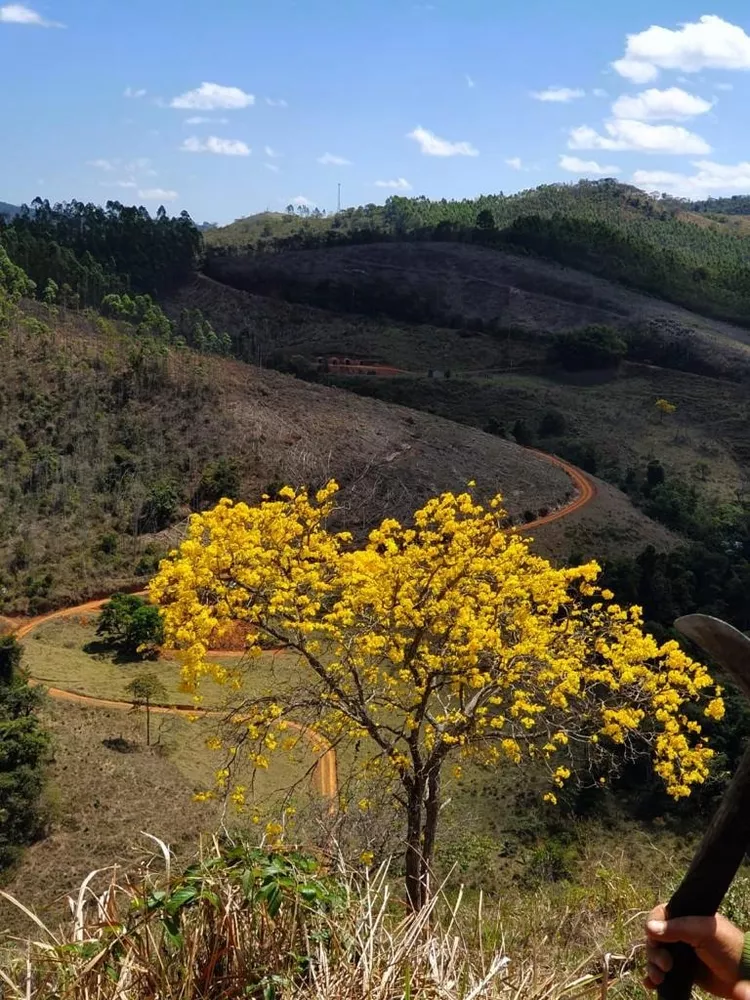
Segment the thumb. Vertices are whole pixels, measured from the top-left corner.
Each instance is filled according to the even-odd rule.
[[[683,942],[696,947],[716,935],[717,922],[715,916],[696,916],[675,918],[670,920],[649,920],[646,927],[649,937],[656,941],[666,943]],[[747,983],[748,989],[747,993],[741,997],[737,997],[736,1000],[750,1000],[750,983]]]
[[[746,980],[743,980],[736,983],[732,989],[731,1000],[750,1000],[750,981]]]

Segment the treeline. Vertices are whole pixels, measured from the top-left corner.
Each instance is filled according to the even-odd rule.
[[[40,801],[44,780],[44,769],[49,756],[50,740],[38,721],[37,714],[43,696],[38,688],[31,688],[21,670],[22,648],[12,635],[0,636],[0,878],[5,869],[16,860],[22,847],[32,842],[42,833],[44,822]]]
[[[735,215],[750,215],[750,195],[734,195],[729,197],[717,198],[712,197],[702,201],[686,202],[685,207],[692,211],[708,214]]]
[[[52,278],[61,288],[67,284],[82,305],[97,305],[105,294],[127,291],[156,295],[171,291],[189,279],[198,267],[203,244],[202,236],[186,212],[170,218],[162,206],[153,218],[146,209],[110,201],[105,207],[74,201],[50,206],[49,202],[36,199],[31,206],[25,206],[7,223],[0,225],[0,239],[12,260],[41,288]]]
[[[250,242],[240,235],[250,230],[239,223],[213,233],[208,249],[207,268],[211,274],[212,259],[232,254],[277,253],[314,248],[388,241],[458,241],[535,254],[606,278],[708,315],[745,324],[750,322],[750,277],[746,241],[735,233],[720,227],[702,227],[683,218],[684,205],[674,200],[657,200],[632,187],[608,180],[583,181],[575,185],[548,185],[508,197],[501,194],[457,201],[392,196],[383,206],[368,205],[318,219],[289,217],[283,227],[270,217]],[[346,297],[335,295],[335,288],[331,307],[346,308]],[[316,288],[317,305],[322,291]]]
[[[136,335],[152,337],[175,346],[186,346],[204,353],[229,354],[233,342],[226,333],[217,332],[198,309],[183,309],[174,321],[167,316],[153,296],[167,292],[195,276],[203,239],[186,213],[170,219],[162,207],[153,219],[145,209],[108,202],[106,209],[77,202],[53,206],[38,199],[4,226],[0,219],[0,291],[9,302],[35,297],[51,308],[94,309],[106,317],[128,325]]]

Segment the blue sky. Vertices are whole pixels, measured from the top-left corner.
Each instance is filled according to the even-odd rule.
[[[393,192],[451,198],[522,189],[542,183],[612,174],[643,187],[694,197],[750,192],[750,154],[746,110],[750,96],[750,8],[736,0],[707,5],[683,0],[632,0],[627,4],[573,0],[430,0],[212,0],[30,0],[24,4],[0,2],[0,92],[3,96],[0,166],[0,199],[17,203],[41,194],[52,199],[119,200],[188,211],[197,219],[223,222],[264,209],[280,210],[295,199],[332,210],[340,181],[345,205],[382,201]]]

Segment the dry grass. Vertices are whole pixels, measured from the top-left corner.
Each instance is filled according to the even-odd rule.
[[[89,870],[117,863],[130,869],[143,849],[142,829],[169,840],[180,864],[192,855],[198,835],[216,830],[221,822],[222,806],[218,803],[193,803],[192,794],[213,786],[220,755],[206,749],[205,740],[215,729],[210,719],[193,723],[171,716],[152,717],[152,736],[157,745],[149,749],[145,745],[145,721],[142,713],[92,708],[48,699],[42,721],[53,737],[54,758],[50,768],[45,801],[49,826],[45,838],[26,850],[11,872],[7,888],[35,908],[45,920],[60,921],[67,909],[65,900]],[[300,743],[298,756],[277,758],[268,771],[257,775],[257,796],[271,803],[296,782],[303,781],[296,794],[300,804],[319,797],[306,774],[313,760],[305,743]],[[18,916],[0,901],[0,937],[5,929],[20,931]]]
[[[181,877],[173,877],[173,860],[165,843],[160,844],[164,856],[128,876],[117,870],[89,873],[71,900],[71,919],[59,930],[50,929],[19,901],[14,903],[30,922],[33,940],[10,955],[2,975],[10,996],[35,1000],[64,996],[74,1000],[131,1000],[256,997],[302,1000],[438,1000],[552,1000],[605,995],[610,985],[631,980],[641,898],[610,881],[608,909],[619,908],[615,927],[606,929],[598,945],[586,953],[592,928],[577,924],[578,937],[563,950],[557,933],[572,913],[549,908],[518,915],[524,924],[534,917],[533,941],[518,934],[513,920],[487,906],[481,895],[475,905],[465,903],[462,891],[450,899],[440,891],[418,916],[404,916],[386,864],[372,874],[327,869],[299,854],[268,854],[231,844],[213,843]],[[604,949],[614,936],[627,945],[620,955]]]
[[[746,385],[662,369],[636,365],[628,367],[622,376],[591,384],[566,383],[539,376],[502,374],[476,381],[476,398],[485,397],[488,407],[495,401],[532,425],[542,411],[557,410],[565,415],[570,438],[594,442],[600,455],[612,463],[618,463],[623,472],[631,466],[642,472],[650,460],[658,457],[678,478],[692,482],[719,500],[735,499],[737,489],[747,482],[747,432],[750,398]],[[654,407],[657,398],[666,398],[679,407],[672,418],[661,420]],[[697,480],[695,468],[704,462],[709,469],[706,483]]]

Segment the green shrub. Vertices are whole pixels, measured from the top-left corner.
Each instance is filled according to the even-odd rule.
[[[601,325],[591,325],[578,330],[560,334],[553,344],[551,356],[553,361],[562,365],[565,369],[573,371],[580,370],[616,368],[627,354],[627,344],[614,329]]]
[[[158,608],[136,595],[118,593],[102,608],[97,625],[97,634],[129,654],[140,654],[143,658],[153,655],[155,649],[163,640],[163,627]]]
[[[44,781],[44,770],[49,751],[49,737],[39,724],[36,713],[44,697],[38,688],[29,687],[26,679],[20,672],[22,648],[14,636],[5,636],[0,639],[0,872],[15,860],[21,847],[33,841],[41,832],[42,820],[39,803]]]
[[[241,487],[241,480],[239,468],[236,461],[229,458],[223,457],[209,464],[203,471],[200,482],[190,502],[194,509],[200,509],[216,503],[223,498],[237,500]]]
[[[151,487],[144,502],[139,521],[139,530],[146,532],[159,532],[170,525],[177,511],[180,501],[180,495],[174,483],[166,480]]]
[[[530,887],[552,882],[569,881],[573,876],[576,859],[576,852],[573,847],[566,845],[555,839],[549,839],[533,851],[525,867],[523,881]]]
[[[539,433],[540,437],[560,436],[564,435],[567,430],[567,423],[564,414],[558,410],[548,410],[542,417],[539,424]]]

